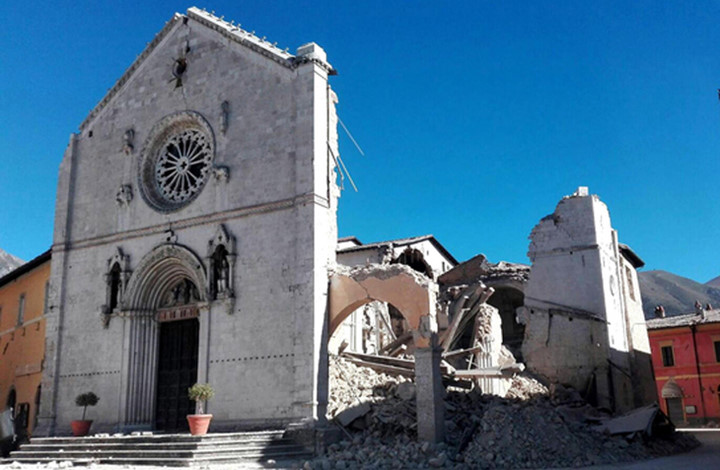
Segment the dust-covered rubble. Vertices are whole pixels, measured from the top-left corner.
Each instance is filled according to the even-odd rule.
[[[346,439],[339,443],[330,445],[324,454],[306,463],[306,468],[325,469],[440,468],[472,469],[534,468],[573,467],[638,460],[685,451],[698,445],[694,438],[680,434],[650,439],[643,435],[614,436],[596,431],[588,419],[601,417],[602,413],[587,405],[576,391],[559,386],[548,388],[529,376],[519,374],[514,378],[507,398],[485,395],[476,390],[471,391],[449,390],[445,398],[447,441],[437,445],[416,442],[415,403],[411,379],[379,373],[334,356],[330,364],[331,387],[329,409],[331,418],[346,409],[362,403],[370,404],[369,410],[349,424],[346,430]]]

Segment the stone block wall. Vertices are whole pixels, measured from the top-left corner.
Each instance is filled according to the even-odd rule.
[[[188,253],[187,269],[208,276],[208,245],[221,226],[235,242],[234,298],[213,300],[206,285],[195,286],[201,291],[198,381],[210,381],[217,393],[208,406],[220,429],[323,419],[327,388],[322,372],[328,284],[327,269],[335,260],[337,190],[333,152],[337,153],[335,97],[326,80],[330,69],[320,48],[312,44],[303,47],[309,57],[285,54],[242,31],[240,39],[227,38],[238,28],[193,8],[171,20],[109,95],[82,125],[80,134],[73,136],[60,168],[51,278],[56,309],[48,318],[43,410],[40,423],[46,433],[64,433],[77,412],[73,399],[78,393],[93,389],[102,399],[92,412],[99,429],[116,430],[131,425],[151,426],[152,410],[143,411],[144,423],[129,423],[128,408],[138,394],[152,407],[154,385],[151,364],[146,376],[131,379],[136,341],[149,341],[147,361],[156,361],[151,344],[157,329],[149,328],[141,340],[132,335],[143,316],[154,322],[150,305],[130,305],[126,291],[118,311],[108,315],[102,311],[106,301],[108,261],[119,248],[129,259],[129,281],[153,251],[165,246]],[[177,210],[156,210],[142,194],[141,162],[159,124],[168,115],[190,112],[211,129],[215,153],[205,184],[193,201]],[[173,78],[173,63],[179,57],[185,57],[187,66],[179,88]]]

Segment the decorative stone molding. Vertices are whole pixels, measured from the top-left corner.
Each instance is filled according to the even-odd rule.
[[[116,202],[120,207],[129,206],[129,205],[133,198],[133,193],[131,185],[121,185],[116,194]]]
[[[227,166],[217,165],[213,167],[213,172],[216,182],[226,182],[229,178],[229,169]]]
[[[210,300],[234,299],[234,291],[234,268],[237,255],[235,251],[235,240],[233,236],[228,233],[223,225],[219,224],[216,230],[214,237],[208,241],[206,260],[208,266],[207,287],[207,295]],[[232,313],[232,305],[230,305],[227,312]]]
[[[221,105],[221,124],[220,129],[222,134],[224,135],[228,129],[229,123],[230,109],[230,105],[228,101],[223,101]]]
[[[126,155],[130,155],[134,150],[134,142],[135,132],[133,128],[128,128],[123,135],[123,151]]]
[[[176,233],[171,229],[170,229],[165,232],[165,242],[171,244],[176,244],[178,240],[178,237]]]

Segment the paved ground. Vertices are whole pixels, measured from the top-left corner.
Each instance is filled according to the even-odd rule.
[[[583,468],[594,470],[662,470],[693,469],[712,470],[720,468],[720,429],[704,430],[689,429],[681,431],[691,433],[696,436],[702,445],[691,452],[639,462],[611,465],[602,465]],[[47,465],[27,465],[17,466],[0,464],[0,470],[9,470],[13,469],[22,470],[59,470],[69,468],[63,464]],[[83,467],[74,467],[78,469],[99,470],[128,470],[131,466],[105,465],[91,465]],[[241,467],[234,465],[214,465],[210,466],[191,467],[200,470],[236,470]],[[142,467],[142,470],[168,470],[168,467]],[[264,467],[260,465],[246,465],[241,468],[250,468],[259,469]],[[281,467],[288,468],[298,468],[301,463]]]
[[[600,465],[584,468],[595,470],[609,470],[613,469],[632,470],[659,470],[696,469],[711,470],[720,468],[720,429],[685,429],[681,432],[688,432],[693,434],[703,445],[687,453],[654,459],[640,462],[611,465]]]

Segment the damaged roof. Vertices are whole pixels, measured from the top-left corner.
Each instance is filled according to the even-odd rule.
[[[376,249],[383,246],[392,245],[395,247],[401,246],[405,246],[425,241],[429,241],[448,259],[455,264],[459,264],[455,257],[431,234],[421,236],[384,241],[383,241],[366,244],[362,244],[356,237],[352,236],[340,238],[337,242],[346,242],[351,241],[359,243],[359,245],[342,248],[337,250],[338,253],[345,253]]]
[[[502,261],[495,263],[491,263],[484,254],[479,254],[472,258],[459,264],[439,277],[438,281],[442,284],[450,285],[460,282],[466,282],[479,279],[486,281],[492,279],[509,279],[518,281],[524,283],[528,281],[530,270],[530,266],[518,263],[513,263]]]
[[[720,309],[713,309],[711,310],[705,310],[701,313],[694,313],[674,316],[663,318],[655,318],[646,320],[647,329],[658,329],[697,325],[700,324],[707,324],[720,322]]]
[[[645,262],[627,245],[622,243],[618,243],[618,247],[621,254],[637,269],[641,268],[645,266]]]

